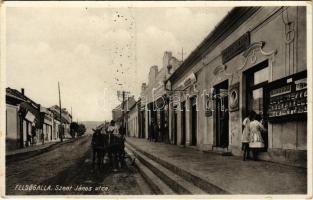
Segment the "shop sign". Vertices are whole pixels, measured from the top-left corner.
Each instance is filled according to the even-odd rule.
[[[287,85],[276,89],[273,89],[270,93],[270,97],[273,97],[278,96],[284,94],[290,93],[291,91],[291,85]]]
[[[205,114],[206,117],[209,117],[213,115],[213,101],[210,99],[208,99],[206,103],[206,107]]]
[[[239,82],[237,83],[236,83],[230,86],[229,93],[229,103],[230,101],[229,107],[229,111],[231,112],[239,110],[239,90],[240,86]]]
[[[228,47],[222,51],[222,60],[223,64],[224,64],[233,58],[237,55],[246,50],[250,45],[250,34],[251,33],[247,32],[238,39]]]
[[[48,116],[45,115],[44,119],[44,123],[47,124],[52,125],[52,118]]]
[[[196,82],[196,77],[194,73],[192,73],[184,80],[183,85],[185,88],[190,86],[191,85]]]

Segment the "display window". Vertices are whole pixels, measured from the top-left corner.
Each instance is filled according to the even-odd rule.
[[[307,84],[306,71],[298,73],[273,82],[269,84],[268,88],[269,100],[268,117],[270,122],[275,123],[282,123],[288,121],[292,121],[307,120]]]

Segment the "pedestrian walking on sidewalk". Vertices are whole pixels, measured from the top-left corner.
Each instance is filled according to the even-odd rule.
[[[249,155],[250,151],[249,147],[250,137],[250,121],[255,117],[256,113],[254,111],[250,111],[247,117],[244,119],[243,124],[243,130],[241,139],[242,145],[243,157],[243,161],[246,161],[244,160],[249,159]]]
[[[264,148],[264,141],[261,134],[263,132],[261,131],[266,131],[266,130],[263,125],[259,120],[260,120],[260,116],[254,116],[251,121],[250,124],[250,138],[249,147],[252,151],[254,160],[257,160],[257,155],[260,149]]]
[[[159,132],[159,128],[157,123],[155,122],[153,122],[153,134],[154,138],[153,138],[155,143],[156,142],[158,141],[158,137],[159,133],[157,132]]]
[[[151,122],[149,134],[149,141],[152,142],[154,140],[155,136],[155,123],[153,119]]]

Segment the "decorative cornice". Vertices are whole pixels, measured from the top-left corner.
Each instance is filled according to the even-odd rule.
[[[260,51],[260,53],[264,56],[272,57],[271,58],[273,63],[274,61],[275,55],[277,54],[277,50],[276,49],[268,52],[264,51],[263,48],[265,44],[266,43],[264,41],[256,42],[250,45],[250,47],[243,53],[243,57],[245,58],[243,65],[236,70],[243,70],[246,66],[247,63],[250,57],[250,61],[252,64],[256,63],[257,59],[257,56],[255,55],[256,51]]]

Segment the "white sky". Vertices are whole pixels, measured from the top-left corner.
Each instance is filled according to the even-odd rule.
[[[111,111],[119,102],[116,96],[116,90],[122,88],[118,84],[123,82],[125,88],[137,97],[140,92],[142,82],[147,82],[148,73],[150,66],[155,65],[162,66],[163,51],[171,51],[180,60],[181,47],[187,53],[185,57],[197,46],[231,8],[90,8],[86,7],[76,8],[30,8],[7,7],[6,12],[6,72],[7,86],[16,89],[25,88],[26,95],[46,107],[58,104],[58,98],[57,81],[61,82],[62,107],[66,107],[69,111],[72,106],[74,120],[103,120],[111,118]]]

